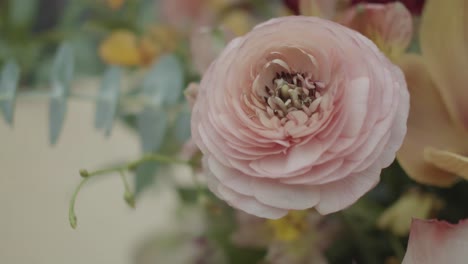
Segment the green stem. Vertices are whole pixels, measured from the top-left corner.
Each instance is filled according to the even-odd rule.
[[[360,223],[355,223],[355,219],[348,214],[350,213],[345,211],[342,213],[342,217],[344,221],[344,222],[348,227],[351,232],[351,234],[355,239],[358,243],[356,245],[362,258],[363,258],[364,263],[377,263],[375,262],[375,258],[372,254],[372,251],[370,245],[369,245],[365,235],[362,232],[361,228],[359,227]]]
[[[120,171],[120,175],[123,183],[124,185],[125,192],[124,193],[124,199],[128,205],[132,208],[135,208],[135,200],[134,195],[126,178],[125,175],[124,171]]]
[[[83,186],[89,178],[83,178],[80,183],[75,190],[70,201],[69,210],[69,221],[72,228],[75,229],[77,225],[77,218],[76,216],[74,206],[75,208],[76,199],[79,192]]]
[[[389,234],[389,241],[392,248],[395,254],[399,261],[402,261],[405,253],[405,250],[401,243],[395,235]]]
[[[146,154],[141,159],[134,161],[130,162],[126,164],[91,172],[85,170],[81,170],[80,174],[84,177],[89,177],[116,172],[129,170],[133,170],[142,164],[148,162],[156,162],[168,164],[173,163],[179,164],[183,164],[191,166],[191,162],[189,161],[181,160],[174,158],[158,154]]]
[[[117,172],[120,174],[124,184],[125,191],[124,198],[131,207],[135,206],[134,196],[124,174],[124,171],[137,169],[136,168],[140,165],[147,162],[156,162],[168,164],[173,163],[184,164],[192,167],[192,163],[189,161],[181,160],[174,158],[158,154],[146,154],[141,159],[134,161],[130,162],[126,164],[105,169],[89,172],[85,169],[80,170],[80,174],[83,178],[82,180],[75,190],[70,201],[69,214],[69,220],[71,227],[75,229],[77,225],[77,219],[74,208],[77,196],[79,192],[88,179],[95,176]]]

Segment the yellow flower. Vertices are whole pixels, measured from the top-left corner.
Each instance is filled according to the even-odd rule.
[[[427,219],[434,210],[440,209],[442,202],[432,194],[428,193],[424,193],[417,190],[411,190],[406,193],[390,207],[383,212],[377,221],[377,225],[380,229],[389,230],[394,234],[399,236],[403,236],[407,235],[410,229],[412,218]]]
[[[157,57],[164,52],[174,50],[177,45],[177,35],[174,31],[167,27],[161,26],[152,26],[142,37],[138,37],[135,33],[127,30],[117,30],[111,33],[101,44],[99,50],[100,57],[108,64],[127,66],[142,66],[151,64]]]
[[[421,56],[412,54],[404,56],[399,63],[405,74],[411,96],[411,106],[408,124],[408,132],[402,147],[397,156],[400,163],[409,176],[422,183],[444,187],[450,186],[462,177],[468,179],[468,146],[468,105],[466,101],[468,97],[468,77],[466,73],[468,66],[468,3],[464,0],[454,0],[449,2],[441,0],[429,0],[426,4],[423,11],[420,32]]]
[[[271,229],[273,233],[273,238],[276,240],[287,242],[298,240],[301,236],[308,228],[307,215],[307,211],[290,211],[290,213],[284,217],[279,219],[273,220],[267,220],[267,224]]]
[[[140,65],[142,63],[142,59],[140,54],[140,50],[137,36],[133,32],[125,30],[117,30],[113,32],[112,31],[111,35],[102,42],[99,49],[99,55],[106,63],[119,65],[130,66]]]
[[[247,11],[239,9],[237,9],[228,13],[224,16],[222,21],[221,24],[233,32],[236,36],[240,36],[245,34],[251,30],[254,24],[252,20],[253,20],[251,16]]]

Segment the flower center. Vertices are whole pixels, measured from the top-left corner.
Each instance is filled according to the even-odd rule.
[[[303,73],[294,73],[278,72],[273,79],[271,85],[265,86],[265,90],[268,96],[262,95],[267,105],[267,112],[270,117],[277,116],[280,118],[286,117],[289,112],[300,110],[304,111],[310,117],[317,109],[321,100],[321,93],[325,86],[323,82],[318,81],[314,81]]]

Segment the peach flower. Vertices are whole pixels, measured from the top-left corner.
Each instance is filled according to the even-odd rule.
[[[465,101],[468,97],[468,80],[466,72],[468,65],[468,41],[467,37],[468,19],[468,5],[466,0],[454,0],[449,2],[440,0],[427,1],[423,11],[419,35],[421,50],[422,55],[410,54],[406,55],[398,62],[405,74],[410,92],[412,96],[410,116],[408,122],[408,133],[403,145],[398,154],[398,159],[402,167],[409,176],[420,183],[442,187],[448,187],[463,179],[468,180],[468,105]]]
[[[434,220],[424,220],[414,219],[412,223],[407,252],[403,260],[402,264],[439,264],[443,263],[458,264],[462,264],[467,263],[468,255],[467,249],[468,247],[468,218],[455,225]]]
[[[289,210],[300,210],[314,207],[323,215],[347,208],[378,183],[381,169],[391,164],[406,132],[406,123],[409,107],[409,98],[402,72],[387,59],[370,40],[354,31],[333,22],[318,18],[297,16],[273,19],[258,26],[245,36],[234,39],[211,65],[203,77],[193,111],[191,127],[194,140],[204,155],[203,160],[209,187],[214,193],[234,207],[256,216],[275,219],[286,215]]]

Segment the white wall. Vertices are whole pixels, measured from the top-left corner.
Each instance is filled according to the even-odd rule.
[[[14,129],[10,128],[0,121],[0,264],[79,264],[98,263],[127,264],[132,262],[132,258],[139,241],[167,227],[176,203],[171,192],[148,192],[138,201],[136,210],[129,209],[122,199],[123,187],[118,175],[105,176],[85,186],[77,201],[78,229],[73,231],[68,222],[68,206],[70,195],[80,179],[78,172],[79,168],[98,169],[111,163],[135,159],[139,157],[139,144],[134,134],[121,124],[116,124],[111,137],[107,139],[93,128],[94,105],[87,102],[70,102],[64,128],[57,145],[52,149],[48,143],[48,108],[46,100],[39,99],[35,100],[25,99],[19,101],[16,108]]]

